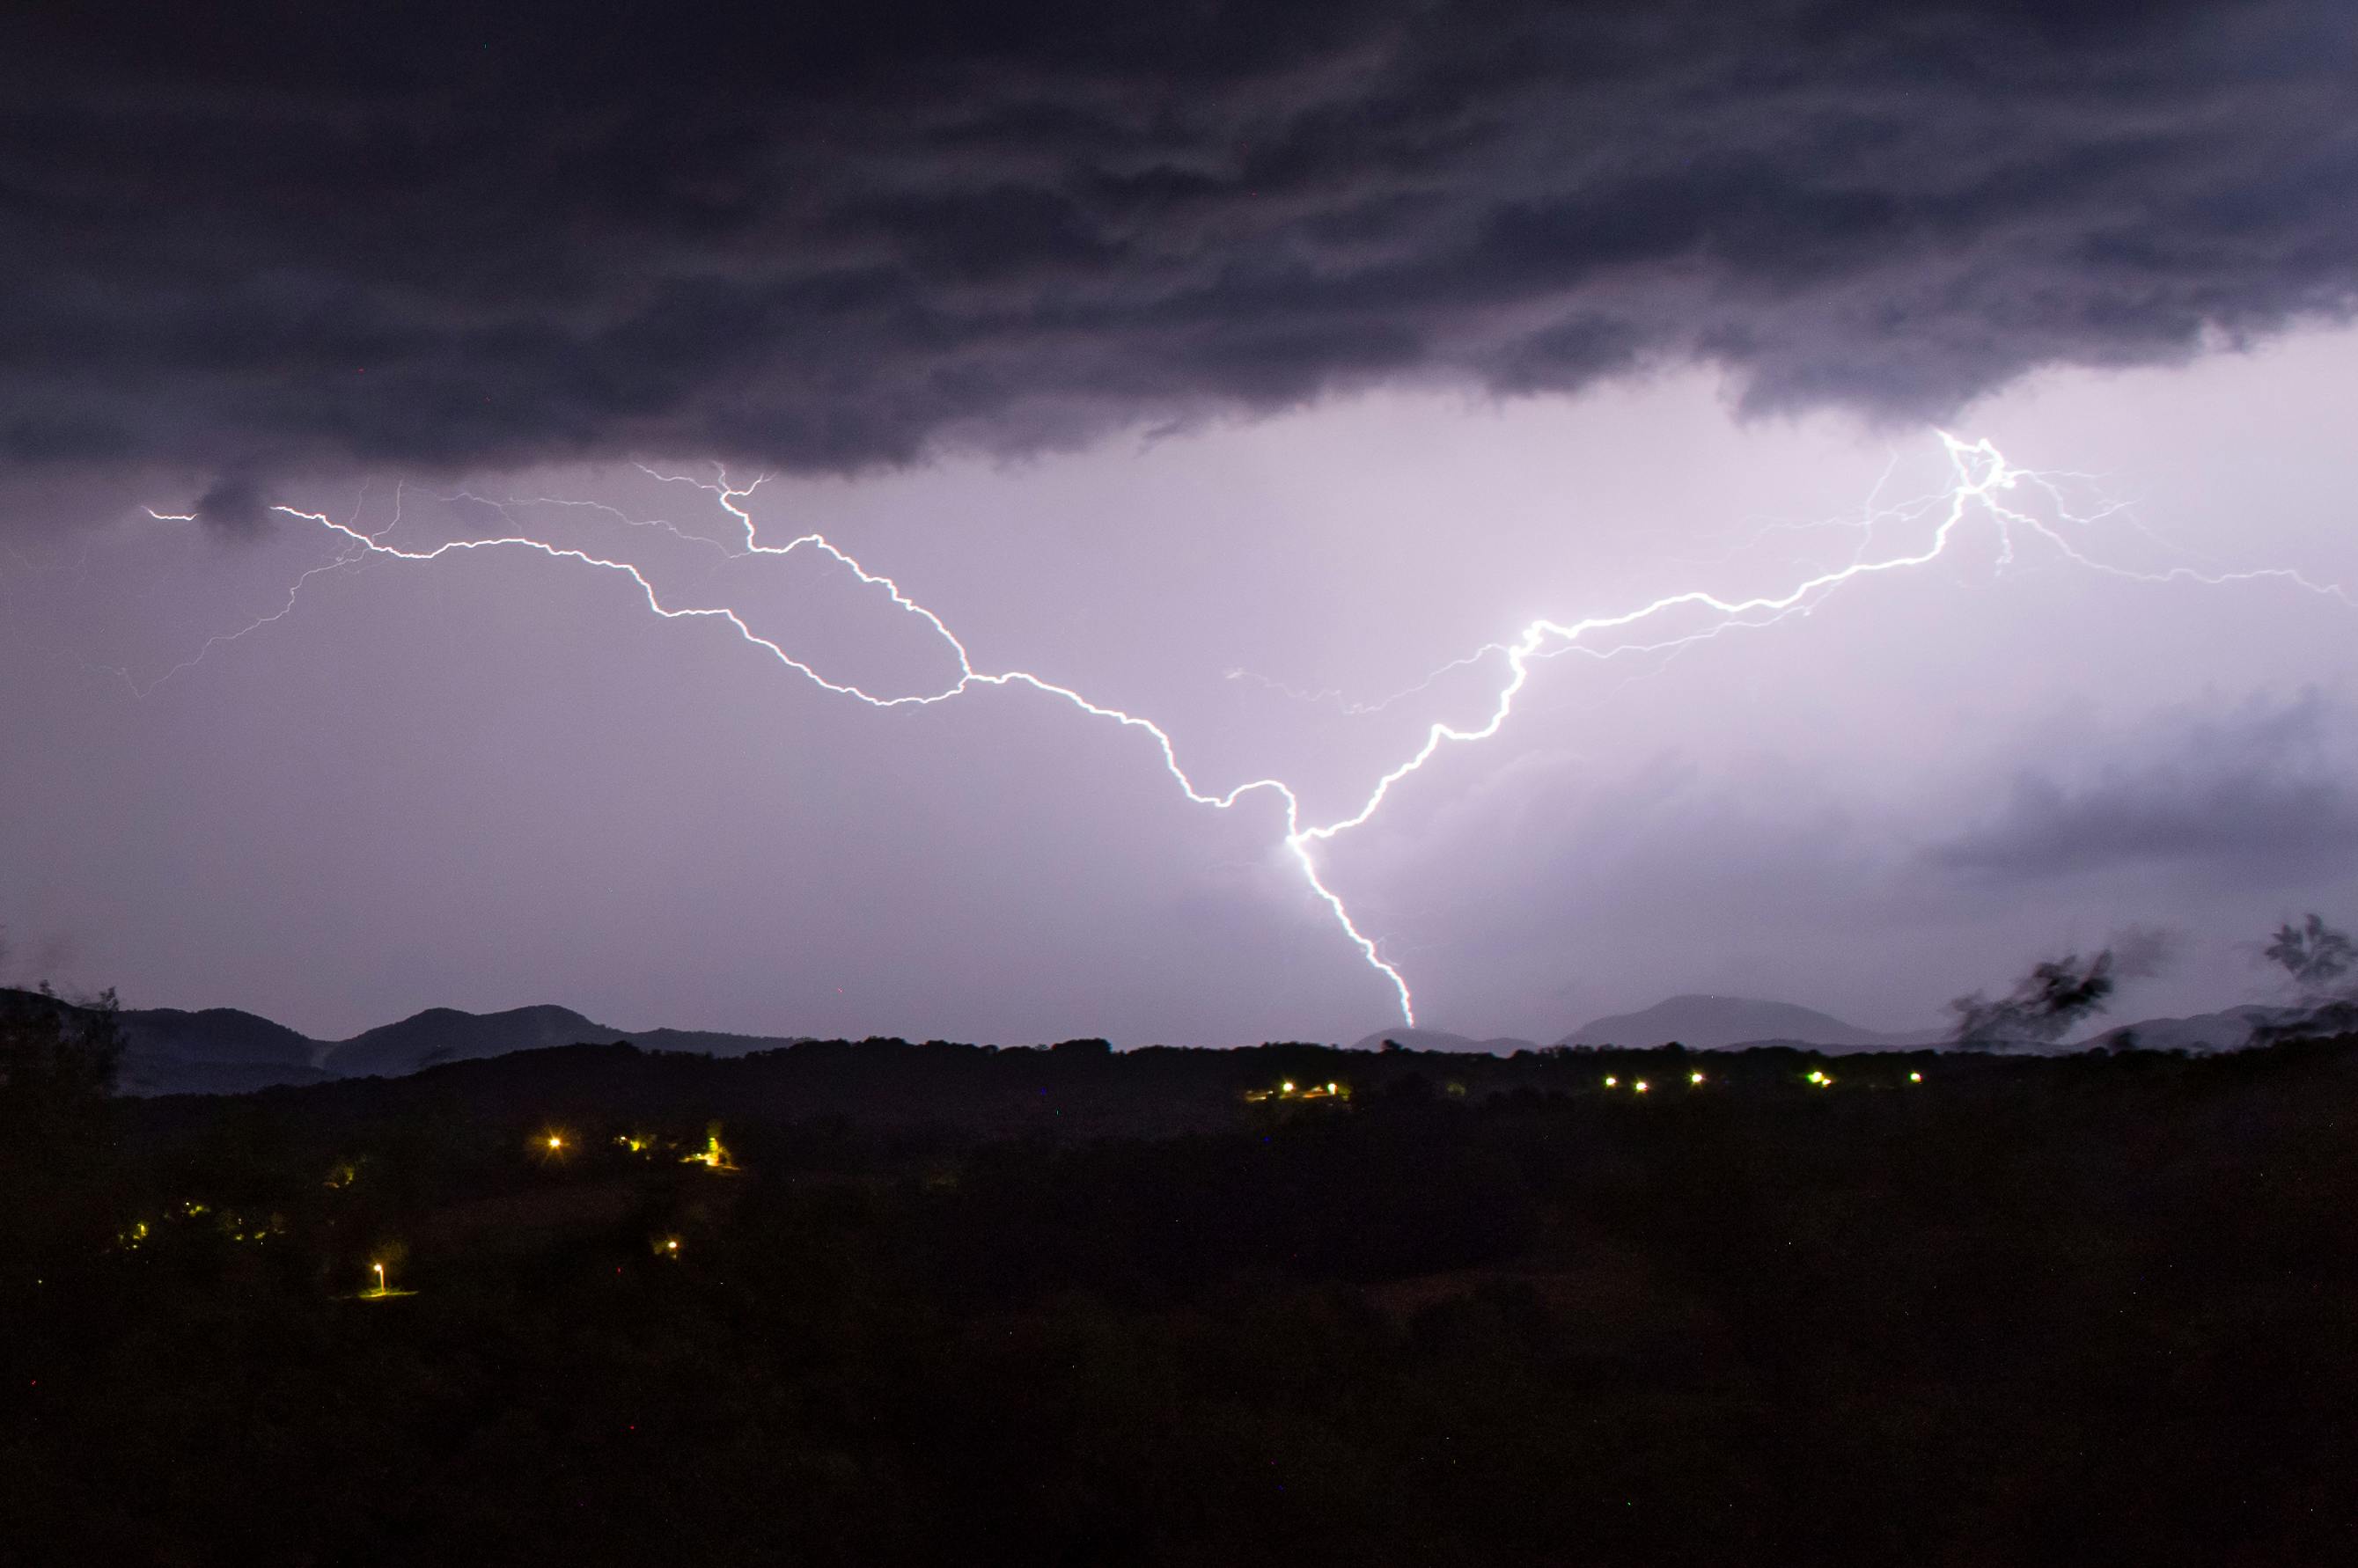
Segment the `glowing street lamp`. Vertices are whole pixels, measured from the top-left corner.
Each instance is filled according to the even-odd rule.
[[[1606,1076],[1603,1080],[1603,1084],[1607,1089],[1617,1087],[1619,1080],[1616,1076]]]
[[[1690,1084],[1695,1086],[1701,1086],[1705,1080],[1705,1075],[1700,1071],[1696,1071],[1690,1074]]]
[[[1909,1076],[1909,1081],[1912,1084],[1920,1084],[1923,1081],[1921,1071],[1911,1071]]]
[[[1635,1093],[1643,1094],[1649,1091],[1650,1084],[1645,1080],[1636,1080],[1632,1087]]]

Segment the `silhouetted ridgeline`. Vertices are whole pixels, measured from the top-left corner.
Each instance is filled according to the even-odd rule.
[[[625,1042],[650,1050],[734,1057],[779,1049],[807,1039],[667,1029],[622,1032],[565,1008],[543,1005],[481,1014],[438,1007],[341,1041],[311,1039],[265,1018],[235,1010],[124,1009],[116,1016],[124,1040],[117,1087],[130,1094],[242,1093],[265,1087],[316,1084],[346,1077],[393,1076],[460,1062],[582,1043]],[[1949,1037],[1940,1029],[1877,1034],[1813,1010],[1758,999],[1683,994],[1639,1012],[1595,1020],[1565,1036],[1560,1045],[1650,1044],[1674,1040],[1714,1051],[1770,1044],[1831,1051],[1899,1049],[1941,1043]],[[2105,1044],[2195,1049],[2234,1049],[2252,1042],[2256,1032],[2302,1022],[2307,1008],[2245,1007],[2194,1018],[2145,1020],[2114,1027],[2099,1039]],[[1395,1026],[1361,1038],[1353,1048],[1371,1052],[1391,1043],[1416,1051],[1507,1056],[1540,1049],[1536,1042],[1516,1038],[1476,1039],[1439,1031]],[[2016,1049],[2057,1050],[2050,1042],[2017,1042]],[[33,1000],[28,994],[0,989],[0,996]]]
[[[2062,1071],[2151,1058],[2157,1065],[2179,1060],[2173,1053],[2104,1053],[2082,1058],[1932,1049],[1891,1053],[1833,1053],[1788,1044],[1704,1053],[1673,1044],[1651,1049],[1551,1048],[1500,1057],[1455,1051],[1352,1050],[1299,1042],[1232,1049],[1152,1047],[1115,1053],[1100,1039],[1014,1049],[873,1037],[863,1041],[810,1041],[728,1058],[644,1050],[622,1042],[515,1052],[394,1077],[342,1080],[256,1091],[253,1104],[320,1128],[455,1108],[490,1122],[542,1117],[599,1125],[634,1117],[776,1121],[838,1119],[873,1130],[932,1130],[961,1139],[1038,1134],[1062,1140],[1106,1136],[1160,1136],[1234,1127],[1245,1095],[1293,1082],[1307,1089],[1336,1082],[1356,1097],[1392,1094],[1479,1099],[1511,1091],[1614,1098],[1643,1080],[1651,1095],[1693,1097],[1692,1074],[1704,1073],[1709,1092],[1824,1092],[1807,1074],[1823,1069],[1846,1092],[1909,1088],[1908,1074],[1930,1072],[1948,1094],[2041,1079],[2042,1064]],[[124,1108],[132,1126],[164,1129],[207,1119],[211,1108],[178,1096]],[[1266,1111],[1316,1111],[1315,1102],[1290,1107],[1282,1096]]]
[[[1281,1044],[1238,1052],[817,1042],[723,1060],[592,1044],[238,1097],[107,1099],[69,1071],[0,1087],[0,1554],[35,1562],[635,1563],[693,1557],[822,1563],[2298,1563],[2345,1560],[2358,1541],[2349,1476],[2358,1457],[2358,1036],[2221,1054],[1560,1051],[1500,1057]],[[70,1059],[55,1009],[6,1037],[27,1062]]]
[[[633,1032],[614,1030],[562,1007],[536,1005],[481,1015],[438,1007],[341,1041],[315,1040],[263,1017],[237,1010],[123,1009],[116,1015],[124,1044],[117,1087],[130,1094],[240,1093],[268,1087],[320,1083],[341,1078],[406,1074],[445,1064],[590,1041],[624,1040],[652,1049],[730,1056],[794,1044],[795,1039],[666,1029]],[[0,1007],[30,1005],[34,994],[0,989]]]

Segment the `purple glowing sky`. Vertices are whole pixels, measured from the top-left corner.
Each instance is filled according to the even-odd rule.
[[[1023,691],[980,692],[940,708],[881,714],[809,687],[712,626],[655,621],[610,576],[533,557],[372,563],[311,579],[297,610],[135,696],[213,636],[269,611],[330,542],[293,525],[244,544],[130,517],[11,561],[3,707],[11,732],[48,738],[6,756],[4,863],[23,957],[150,1004],[238,1004],[331,1035],[437,1003],[485,1009],[557,999],[614,1024],[1024,1040],[1102,1032],[1123,1043],[1350,1036],[1385,1023],[1390,999],[1293,873],[1274,805],[1190,807],[1144,742]],[[1931,568],[1846,588],[1811,617],[1622,667],[1552,661],[1498,739],[1437,761],[1324,862],[1439,1028],[1551,1037],[1586,1017],[1691,988],[1785,996],[1899,1026],[2043,950],[2156,922],[2188,934],[2180,966],[2133,999],[2139,1010],[2196,1009],[2260,994],[2248,941],[2283,914],[2352,902],[2352,608],[2277,584],[2152,587],[1970,541]],[[1738,423],[1704,375],[1671,375],[1567,401],[1383,395],[1017,462],[947,460],[867,481],[773,481],[753,503],[773,537],[818,526],[943,614],[985,667],[1022,666],[1158,719],[1207,785],[1276,773],[1303,787],[1314,816],[1341,815],[1434,719],[1475,719],[1498,677],[1489,664],[1370,716],[1285,697],[1246,677],[1379,697],[1531,618],[1614,611],[1686,586],[1770,591],[1844,556],[1852,535],[1762,525],[1855,516],[1896,455],[1887,495],[1942,481],[1937,441],[1837,416]],[[2133,509],[2086,537],[2128,565],[2169,564],[2144,529],[2219,568],[2293,565],[2321,579],[2357,579],[2334,393],[2358,368],[2358,337],[2322,332],[2170,371],[2058,374],[1978,405],[1958,422],[2028,466],[2080,470]],[[911,691],[940,683],[939,649],[815,563],[728,562],[644,532],[626,541],[688,591],[722,593],[833,676]],[[472,475],[480,496],[562,496],[719,532],[711,498],[616,465]],[[492,530],[489,513],[410,491],[412,543]],[[522,514],[552,535],[615,544],[612,525],[546,507]],[[363,473],[309,498],[348,515]],[[2106,842],[2096,827],[2142,811],[2155,820]],[[390,519],[391,484],[377,480],[364,518]]]
[[[1866,506],[1948,483],[1936,424],[2069,479],[2091,556],[2136,572],[2280,568],[2358,585],[2343,411],[2358,361],[2358,15],[2341,0],[1664,0],[1644,6],[1377,0],[1131,8],[1044,0],[882,0],[857,8],[425,4],[392,14],[243,0],[229,7],[25,11],[0,17],[0,903],[16,978],[120,988],[137,1005],[240,1005],[333,1036],[426,1007],[565,1002],[612,1025],[1143,1043],[1354,1037],[1394,1019],[1393,996],[1303,882],[1270,795],[1215,812],[1184,799],[1149,741],[1019,688],[882,713],[799,682],[719,627],[651,618],[627,579],[518,552],[323,568],[338,541],[273,504],[347,517],[410,548],[517,527],[638,560],[677,604],[726,603],[831,678],[916,693],[952,673],[928,630],[814,558],[741,560],[688,538],[729,523],[707,494],[642,472],[776,474],[750,504],[772,541],[818,529],[943,615],[983,670],[1024,670],[1163,725],[1205,789],[1282,777],[1315,824],[1348,815],[1435,722],[1479,723],[1502,673],[1495,658],[1359,711],[1532,621],[1611,614],[1683,589],[1774,595],[1848,558]],[[2132,1017],[2263,998],[2253,944],[2288,915],[2358,919],[2358,609],[2273,578],[2213,588],[2105,577],[1973,526],[1925,569],[1855,584],[1784,623],[1642,660],[1547,662],[1494,741],[1440,755],[1318,863],[1437,1029],[1552,1038],[1588,1017],[1691,989],[1768,995],[1906,1028],[2040,956],[2147,925],[2180,934],[2176,967],[2121,1001]]]

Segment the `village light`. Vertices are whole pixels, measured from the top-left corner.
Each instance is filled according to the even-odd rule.
[[[720,1141],[718,1131],[719,1123],[714,1123],[708,1130],[706,1146],[701,1150],[685,1156],[681,1162],[701,1164],[713,1171],[731,1171],[737,1168],[729,1152]]]
[[[1920,1072],[1913,1071],[1909,1074],[1909,1082],[1919,1084],[1922,1083],[1922,1076]]]
[[[1283,1081],[1281,1086],[1282,1093],[1292,1094],[1295,1092],[1296,1087],[1293,1081]]]
[[[1649,1091],[1650,1086],[1647,1081],[1641,1079],[1635,1082],[1632,1087],[1635,1092],[1642,1094]]]
[[[1603,1080],[1604,1087],[1610,1088],[1617,1087],[1618,1084],[1617,1076],[1606,1076]]]
[[[1692,1085],[1702,1085],[1705,1080],[1705,1075],[1699,1071],[1691,1073],[1690,1081]]]

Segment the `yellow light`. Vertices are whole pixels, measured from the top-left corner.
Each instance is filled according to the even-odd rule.
[[[561,1148],[562,1141],[558,1135],[551,1134],[546,1139],[546,1146],[553,1151]]]
[[[1285,1081],[1281,1085],[1282,1092],[1288,1094],[1295,1093],[1296,1085],[1291,1081]]]
[[[737,1169],[715,1130],[708,1132],[706,1148],[683,1157],[682,1163],[700,1163],[716,1172]]]
[[[678,1243],[676,1239],[667,1241],[666,1246],[667,1250],[673,1253],[676,1253],[678,1249]]]
[[[1810,1083],[1816,1084],[1823,1084],[1828,1081],[1824,1074],[1818,1070],[1812,1070],[1807,1076]]]
[[[1608,1076],[1603,1079],[1604,1087],[1610,1088],[1617,1087],[1618,1084],[1617,1076]]]
[[[1692,1085],[1700,1085],[1705,1081],[1705,1076],[1701,1071],[1691,1073],[1690,1081]]]
[[[1331,1095],[1339,1094],[1339,1088],[1337,1083],[1330,1082],[1326,1087],[1327,1092]]]
[[[1911,1072],[1909,1076],[1909,1081],[1912,1083],[1922,1083],[1922,1076],[1920,1072]]]
[[[1638,1080],[1632,1086],[1635,1092],[1641,1094],[1649,1091],[1650,1086],[1646,1080]]]

